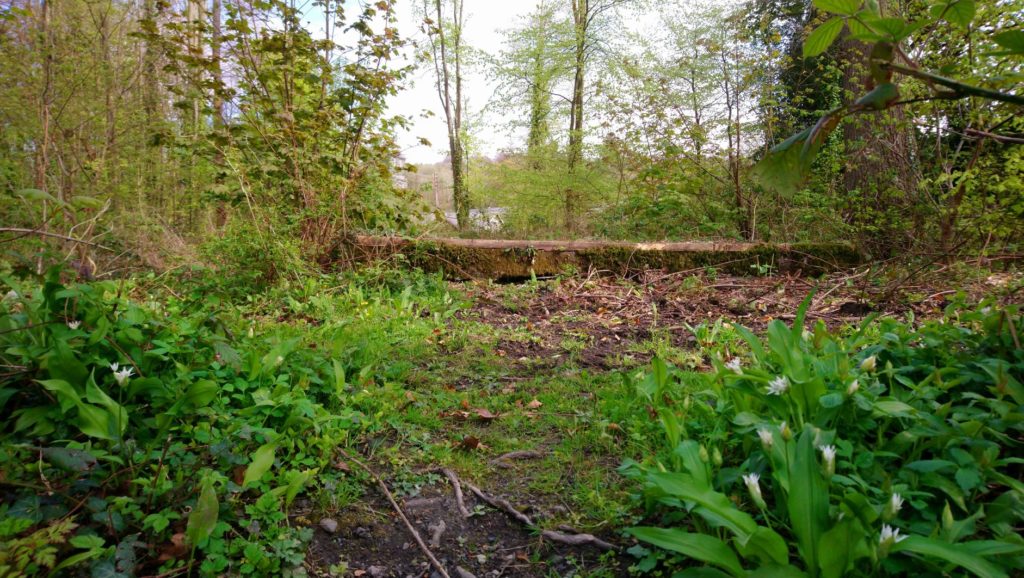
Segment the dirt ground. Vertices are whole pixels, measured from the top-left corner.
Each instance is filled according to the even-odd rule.
[[[897,290],[862,271],[848,271],[814,279],[791,276],[743,277],[701,274],[688,276],[647,271],[629,279],[590,275],[544,282],[509,285],[484,282],[454,284],[473,304],[459,314],[459,322],[483,324],[494,338],[494,353],[508,365],[505,379],[511,383],[539,372],[560,371],[567,367],[598,373],[644,366],[654,354],[652,342],[683,351],[696,348],[690,327],[723,318],[760,332],[773,319],[792,321],[802,301],[813,293],[807,317],[811,321],[821,320],[831,327],[858,323],[871,314],[924,317],[937,315],[958,290],[979,297],[1013,280],[998,275],[975,279],[958,287],[937,287],[922,277],[902,282]],[[523,461],[515,469],[490,471],[482,491],[503,499],[536,522],[533,528],[486,504],[466,490],[466,505],[473,514],[467,518],[460,513],[450,483],[441,476],[413,497],[398,500],[425,543],[436,537],[429,548],[452,577],[627,576],[632,557],[588,545],[572,546],[544,539],[536,530],[545,520],[558,519],[559,502],[556,496],[529,495],[519,482],[534,465]],[[376,487],[368,487],[365,500],[325,523],[319,520],[308,561],[324,575],[412,578],[440,578],[394,510]],[[623,538],[610,531],[599,537],[625,549]]]

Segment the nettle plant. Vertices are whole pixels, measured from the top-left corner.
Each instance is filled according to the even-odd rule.
[[[627,531],[641,541],[681,556],[682,569],[673,576],[788,576],[823,577],[970,573],[986,577],[1006,577],[1024,570],[1024,539],[1018,534],[1024,515],[1021,450],[1024,356],[1016,333],[1022,319],[1015,308],[968,310],[952,307],[944,320],[926,322],[919,328],[893,320],[865,323],[855,334],[842,338],[818,324],[813,332],[803,329],[803,309],[792,328],[772,321],[763,340],[741,327],[734,327],[750,351],[741,357],[719,357],[722,351],[710,351],[717,371],[703,376],[702,388],[690,389],[691,400],[678,404],[680,384],[693,382],[696,376],[658,365],[647,380],[636,384],[641,395],[655,404],[668,439],[668,453],[653,464],[625,463],[621,471],[644,482],[643,500],[672,527],[637,526]],[[668,555],[640,547],[641,568],[652,569]],[[722,423],[732,423],[732,435],[722,435]]]

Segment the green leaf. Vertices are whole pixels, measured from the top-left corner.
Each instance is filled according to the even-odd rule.
[[[204,480],[202,490],[195,507],[189,515],[186,531],[186,535],[192,545],[197,545],[210,536],[217,522],[219,514],[219,502],[212,480]]]
[[[788,550],[785,540],[776,532],[768,528],[759,526],[746,542],[736,539],[737,549],[744,559],[759,558],[762,564],[777,564],[784,565],[788,563]]]
[[[845,520],[838,523],[831,529],[823,534],[819,542],[819,562],[822,578],[841,578],[853,562],[858,544],[863,538],[862,534],[855,531],[854,524],[851,520]]]
[[[867,94],[856,100],[855,107],[872,110],[883,110],[893,105],[899,98],[899,90],[897,85],[891,82],[887,82],[877,86]]]
[[[201,408],[210,404],[216,397],[219,390],[217,383],[211,380],[200,380],[191,384],[186,393],[186,397],[190,404],[195,408]]]
[[[819,537],[824,533],[828,518],[829,498],[827,486],[823,478],[814,445],[815,433],[809,428],[804,428],[797,441],[794,459],[790,465],[789,478],[790,489],[787,498],[787,506],[794,534],[796,535],[798,548],[811,571],[819,567]]]
[[[243,482],[243,487],[249,486],[252,482],[259,481],[262,477],[270,468],[273,465],[276,448],[276,443],[269,443],[263,445],[253,453],[250,464],[246,469]]]
[[[974,18],[976,13],[976,4],[974,0],[952,0],[952,1],[935,5],[931,9],[932,16],[937,17],[942,17],[947,21],[955,25],[966,28]]]
[[[111,440],[117,439],[116,430],[116,418],[103,408],[84,403],[78,405],[78,427],[86,435],[100,439]]]
[[[839,17],[833,17],[816,28],[807,38],[803,46],[803,54],[804,58],[808,58],[820,55],[826,51],[834,42],[842,30],[844,25],[844,20]]]
[[[287,486],[285,494],[285,508],[289,507],[294,499],[317,473],[319,469],[312,469],[303,471],[294,475]]]
[[[38,383],[48,390],[57,394],[57,398],[62,412],[66,413],[71,409],[82,403],[82,399],[80,395],[67,381],[59,379],[52,379],[48,380],[37,380]]]
[[[911,535],[893,545],[890,552],[911,552],[943,560],[961,567],[983,578],[1007,578],[1007,573],[994,564],[971,552],[967,543],[953,544],[921,536]]]
[[[684,501],[694,502],[704,508],[714,516],[708,520],[726,527],[742,540],[748,539],[757,529],[757,525],[752,517],[736,508],[728,497],[709,488],[697,485],[689,475],[674,473],[653,473],[648,476],[648,480],[652,482],[660,489],[669,495]]]
[[[1018,30],[1011,30],[996,34],[993,38],[996,44],[1016,54],[1024,54],[1024,31]]]
[[[735,553],[727,544],[716,538],[711,536],[686,532],[678,529],[670,528],[644,527],[633,527],[626,531],[638,539],[655,545],[664,549],[679,553],[696,560],[714,565],[724,569],[734,576],[742,576],[744,571]]]
[[[78,449],[59,447],[48,447],[40,450],[44,458],[52,464],[67,471],[74,472],[84,472],[89,470],[96,465],[97,459],[90,453],[84,450]]]
[[[861,0],[813,0],[814,6],[821,10],[833,13],[845,15],[851,15],[857,12],[861,5]]]
[[[71,205],[77,208],[98,209],[102,208],[104,203],[100,200],[92,197],[84,196],[76,196],[71,201]]]

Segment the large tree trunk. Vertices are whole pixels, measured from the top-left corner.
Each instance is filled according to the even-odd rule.
[[[864,244],[878,256],[887,256],[911,244],[919,222],[916,172],[912,169],[914,143],[902,109],[897,107],[875,114],[852,115],[843,124],[843,135],[846,148],[843,182],[847,197],[846,221],[858,229]],[[843,86],[847,99],[855,99],[874,87],[868,69],[870,45],[846,37],[842,40],[839,60],[845,70]],[[879,4],[884,12],[886,3],[882,0]],[[911,219],[913,227],[908,226],[907,218]]]

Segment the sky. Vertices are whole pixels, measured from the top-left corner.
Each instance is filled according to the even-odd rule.
[[[398,136],[405,160],[412,163],[433,163],[442,160],[447,155],[447,131],[440,101],[437,95],[433,70],[421,65],[413,76],[413,86],[388,102],[391,112],[409,117],[412,121],[412,129]],[[476,50],[494,54],[502,49],[501,31],[512,27],[536,7],[536,0],[465,0],[464,41]],[[464,90],[470,114],[479,114],[491,98],[496,86],[480,70],[471,70],[464,80]],[[484,118],[486,129],[475,135],[478,151],[488,156],[493,156],[502,149],[516,144],[506,132],[497,128],[500,118]],[[415,15],[414,5],[421,0],[401,0],[397,7],[399,32],[407,38],[425,40],[419,30],[419,20]],[[430,148],[417,142],[421,136],[431,143]],[[421,117],[425,109],[433,112],[434,116],[426,118]]]

